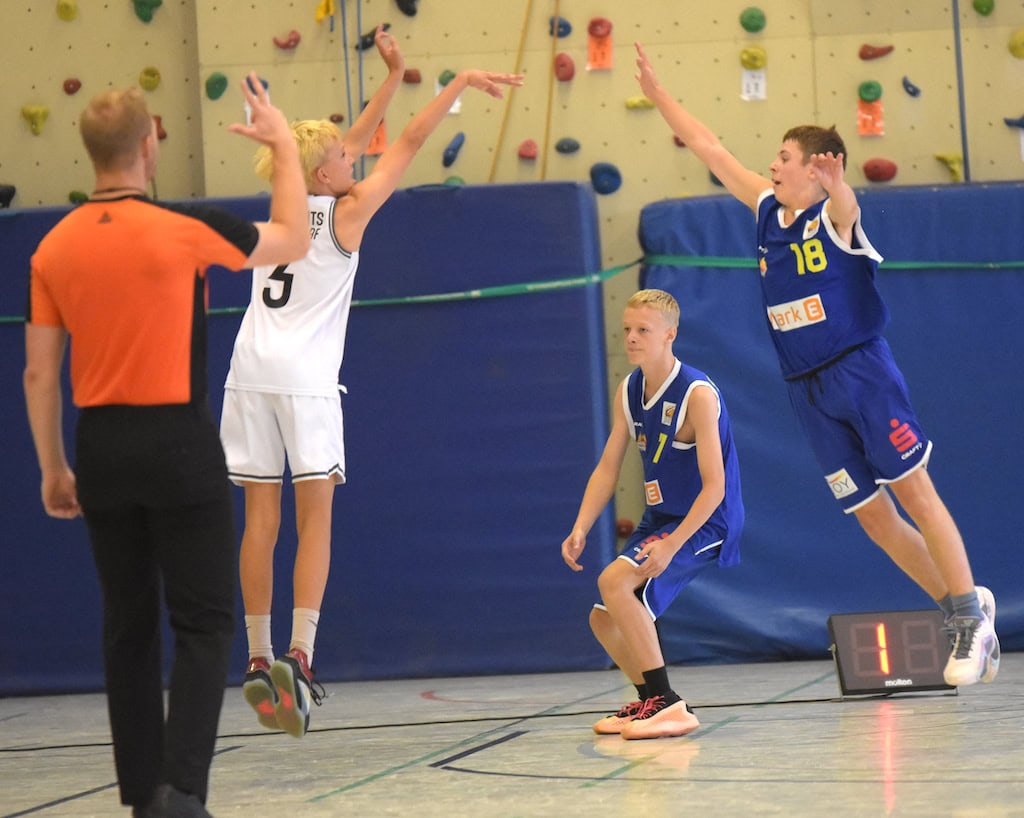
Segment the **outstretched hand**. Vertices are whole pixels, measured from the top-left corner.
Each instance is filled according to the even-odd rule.
[[[503,98],[503,91],[500,85],[506,85],[518,87],[523,85],[524,74],[498,73],[476,69],[472,69],[465,72],[466,81],[468,86],[482,91],[496,98]]]
[[[652,98],[656,91],[660,88],[660,84],[644,48],[639,42],[634,42],[637,54],[636,64],[639,71],[635,76],[639,83],[641,90],[648,98]]]
[[[396,39],[385,30],[383,24],[379,24],[375,32],[374,41],[378,52],[386,65],[391,72],[404,70],[404,57],[400,50]]]
[[[834,155],[831,151],[823,154],[812,154],[808,160],[814,176],[826,191],[831,191],[844,182],[844,154]]]
[[[229,126],[228,130],[263,144],[270,146],[293,140],[287,120],[282,112],[271,104],[265,87],[256,72],[250,72],[241,85],[249,116],[249,123],[236,123]]]

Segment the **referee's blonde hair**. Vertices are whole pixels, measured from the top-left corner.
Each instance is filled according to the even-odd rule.
[[[644,289],[633,294],[627,302],[626,308],[650,307],[661,312],[668,324],[674,327],[678,327],[680,315],[680,310],[677,300],[669,293],[659,289]]]

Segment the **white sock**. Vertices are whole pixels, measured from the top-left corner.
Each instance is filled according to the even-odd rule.
[[[244,619],[249,649],[249,660],[265,656],[272,663],[274,659],[271,634],[271,615],[245,615]]]
[[[320,612],[316,610],[304,608],[293,608],[293,621],[290,648],[296,648],[304,652],[310,665],[312,664],[314,645]]]

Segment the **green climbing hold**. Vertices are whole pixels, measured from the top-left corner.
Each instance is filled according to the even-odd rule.
[[[983,16],[988,16],[994,11],[994,0],[973,0],[973,7],[977,13]]]
[[[451,82],[456,76],[455,72],[449,69],[445,69],[438,77],[438,82],[441,86],[445,86]]]
[[[765,14],[760,8],[754,7],[748,7],[741,12],[739,20],[744,30],[750,33],[756,33],[761,31],[765,28],[766,22],[766,18]]]
[[[866,102],[874,102],[881,98],[882,94],[882,86],[876,81],[870,80],[861,83],[858,88],[858,94],[860,99]]]
[[[83,191],[73,190],[69,194],[68,199],[70,203],[77,205],[88,201],[89,195]]]
[[[152,22],[153,17],[153,13],[155,9],[162,5],[162,0],[133,0],[134,9],[136,14],[139,19],[146,23]]]
[[[221,72],[217,71],[209,75],[205,83],[205,88],[208,98],[212,100],[218,100],[225,92],[228,85],[228,79],[226,75]]]

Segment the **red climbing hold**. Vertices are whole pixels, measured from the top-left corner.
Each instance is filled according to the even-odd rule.
[[[286,50],[290,50],[296,48],[302,38],[297,30],[291,30],[285,38],[274,37],[273,40],[274,44],[279,48]]]
[[[563,52],[558,54],[555,58],[554,65],[554,72],[557,79],[563,82],[573,79],[575,71],[575,65],[572,57],[568,54]]]
[[[532,160],[537,158],[538,154],[538,147],[537,142],[531,139],[527,139],[522,142],[518,149],[518,157],[522,159]]]
[[[894,45],[878,46],[863,44],[859,51],[859,57],[863,60],[873,60],[885,56],[894,50]]]
[[[889,181],[895,177],[897,172],[897,165],[891,160],[883,158],[873,158],[866,161],[863,166],[863,171],[865,176],[869,181],[876,182],[884,182]]]

